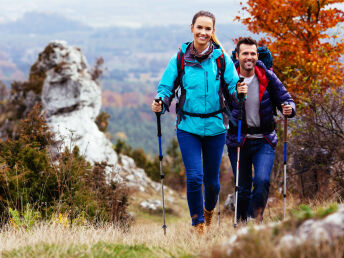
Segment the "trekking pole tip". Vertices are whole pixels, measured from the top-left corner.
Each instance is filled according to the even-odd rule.
[[[166,231],[167,227],[168,226],[164,225],[162,227],[164,231],[164,235],[166,235]]]

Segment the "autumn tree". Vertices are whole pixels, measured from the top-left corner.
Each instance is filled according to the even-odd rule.
[[[344,115],[343,111],[344,101],[344,66],[340,59],[344,53],[344,46],[343,37],[340,33],[344,19],[344,12],[338,9],[343,0],[249,0],[242,6],[242,10],[236,19],[246,25],[250,31],[257,34],[264,33],[264,38],[258,43],[267,45],[274,57],[274,71],[299,105],[296,118],[293,122],[289,143],[293,167],[293,171],[289,171],[288,188],[292,188],[302,196],[306,198],[331,196],[335,193],[341,199],[344,192],[343,176],[344,172],[343,159],[344,147]],[[281,167],[283,159],[282,143],[280,140],[276,153],[276,160],[272,177],[277,189],[281,186],[283,181]],[[277,130],[280,136],[283,130]]]
[[[246,25],[251,32],[256,33],[263,33],[267,36],[260,42],[267,44],[274,57],[274,71],[299,103],[305,101],[310,102],[310,97],[315,93],[324,93],[330,88],[336,88],[343,85],[344,69],[343,65],[340,61],[340,57],[344,54],[344,41],[339,39],[339,33],[334,30],[340,28],[340,23],[344,21],[344,12],[334,7],[334,4],[344,3],[344,0],[248,0],[246,4],[242,7],[242,11],[236,19]]]

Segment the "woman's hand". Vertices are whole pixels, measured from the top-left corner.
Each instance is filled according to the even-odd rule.
[[[152,106],[152,110],[153,112],[158,113],[162,111],[162,103],[161,99],[159,102],[157,102],[154,100],[153,99]]]

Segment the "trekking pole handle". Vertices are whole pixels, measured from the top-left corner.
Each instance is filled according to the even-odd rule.
[[[160,137],[162,136],[161,131],[161,121],[160,116],[161,118],[161,113],[159,112],[154,113],[156,114],[157,119],[157,123],[158,135],[156,136]],[[161,100],[161,98],[160,98],[153,100],[157,103],[159,103]]]
[[[288,124],[288,120],[286,119],[288,119],[286,115],[284,115],[284,142],[287,142],[287,134]],[[285,105],[290,105],[288,101],[286,101],[282,104]]]
[[[239,101],[242,101],[244,98],[244,94],[242,93],[238,93],[238,97]],[[244,80],[244,78],[242,77],[240,77],[238,83],[242,83]]]

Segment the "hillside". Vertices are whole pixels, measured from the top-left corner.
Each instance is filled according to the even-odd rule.
[[[59,15],[32,12],[26,14],[19,20],[0,25],[0,79],[8,85],[11,81],[16,80],[22,81],[28,75],[30,67],[35,61],[39,52],[53,39],[64,39],[70,44],[81,48],[90,64],[94,64],[98,57],[104,58],[102,85],[103,109],[111,115],[109,128],[109,132],[114,135],[113,142],[117,140],[116,135],[120,132],[124,132],[130,145],[136,148],[141,147],[151,154],[156,152],[155,140],[156,128],[154,115],[150,110],[150,104],[154,97],[157,85],[163,71],[172,55],[177,51],[181,43],[192,40],[188,25],[153,26],[137,28],[119,27],[93,28]],[[248,33],[242,25],[236,24],[218,25],[216,27],[218,37],[228,50],[233,49],[233,39]],[[175,113],[164,115],[163,130],[164,150],[174,134],[173,126]]]

